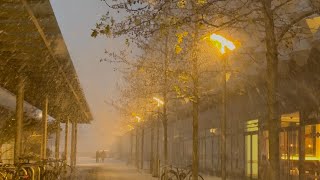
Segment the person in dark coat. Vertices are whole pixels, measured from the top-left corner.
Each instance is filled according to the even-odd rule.
[[[96,151],[96,163],[100,162],[99,161],[100,156],[100,152],[98,151]]]
[[[104,162],[105,157],[106,159],[106,153],[104,149],[101,153],[101,156],[100,154],[102,162]]]

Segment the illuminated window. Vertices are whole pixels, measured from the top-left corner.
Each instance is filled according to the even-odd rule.
[[[253,120],[247,121],[246,126],[246,132],[251,132],[258,131],[258,120],[256,119],[257,120]]]
[[[305,150],[306,156],[315,156],[316,154],[316,135],[315,137],[316,131],[316,126],[314,125],[308,125],[306,126],[305,127]]]

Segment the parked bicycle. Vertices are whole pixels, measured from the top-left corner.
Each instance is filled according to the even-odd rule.
[[[170,166],[164,166],[160,169],[162,169],[161,177],[161,180],[192,180],[192,166],[190,165],[185,168],[181,168]],[[204,179],[199,173],[198,178],[200,180],[204,180]]]
[[[34,180],[38,179],[53,180],[67,180],[71,179],[73,173],[73,169],[67,164],[65,160],[61,160],[47,159],[36,162],[31,163],[29,159],[20,159],[18,163],[14,164],[1,164],[0,167],[0,180]]]

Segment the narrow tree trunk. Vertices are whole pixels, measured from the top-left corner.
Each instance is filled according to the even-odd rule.
[[[268,107],[268,119],[269,141],[269,159],[272,171],[270,175],[271,175],[271,180],[280,180],[280,167],[279,144],[279,136],[280,118],[278,110],[278,102],[277,98],[278,84],[278,53],[275,34],[273,14],[271,7],[271,0],[264,0],[264,13],[266,37],[266,41],[267,55],[266,53],[267,61],[267,87],[268,91],[267,95]]]
[[[133,131],[131,131],[130,136],[130,157],[129,162],[132,163],[133,161]]]
[[[193,180],[198,180],[199,163],[198,144],[198,123],[199,109],[198,104],[197,102],[193,102],[193,159],[192,168]]]
[[[158,116],[156,124],[157,128],[156,126],[157,130],[157,135],[156,140],[157,138],[156,145],[156,157],[154,169],[154,176],[157,177],[159,176],[159,162],[158,164],[159,160],[159,140],[160,142],[159,138],[160,118],[160,109],[158,106]]]
[[[198,180],[199,168],[199,138],[198,129],[199,129],[198,125],[199,119],[199,85],[198,58],[197,52],[198,30],[199,28],[197,24],[194,27],[194,33],[192,49],[192,63],[193,83],[193,99],[192,103],[193,111],[193,151],[192,170],[192,174],[193,180]]]
[[[153,149],[154,145],[154,120],[150,120],[152,121],[151,124],[151,135],[150,150],[150,173],[154,172],[153,171],[154,155],[154,147]]]
[[[139,157],[138,150],[138,128],[136,128],[136,146],[135,159],[135,163],[137,168],[139,169],[139,160],[138,162],[139,158],[138,155]]]
[[[144,125],[142,125],[142,127],[141,132],[142,130],[141,135],[141,163],[140,167],[143,171],[144,159]]]
[[[168,64],[169,59],[168,54],[169,54],[168,43],[169,31],[167,35],[166,34],[165,46],[165,50],[164,67],[164,83],[163,96],[164,100],[163,109],[163,125],[164,143],[164,164],[167,165],[168,163],[168,149],[167,142],[168,144],[167,137],[167,112],[168,100],[167,96],[168,88]]]

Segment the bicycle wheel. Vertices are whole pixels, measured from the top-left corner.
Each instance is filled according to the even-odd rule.
[[[5,173],[0,172],[0,180],[5,180],[6,177]]]
[[[176,172],[172,170],[170,170],[166,173],[164,172],[161,176],[161,180],[179,180],[179,178]]]
[[[198,178],[198,180],[204,180],[204,179],[199,173]],[[191,180],[192,180],[192,173],[190,174],[188,179]]]
[[[57,180],[58,175],[53,171],[49,170],[50,171],[46,171],[43,175],[43,179],[48,180]]]
[[[65,165],[62,170],[63,174],[63,179],[71,179],[72,175],[74,172],[73,168],[69,165]]]

